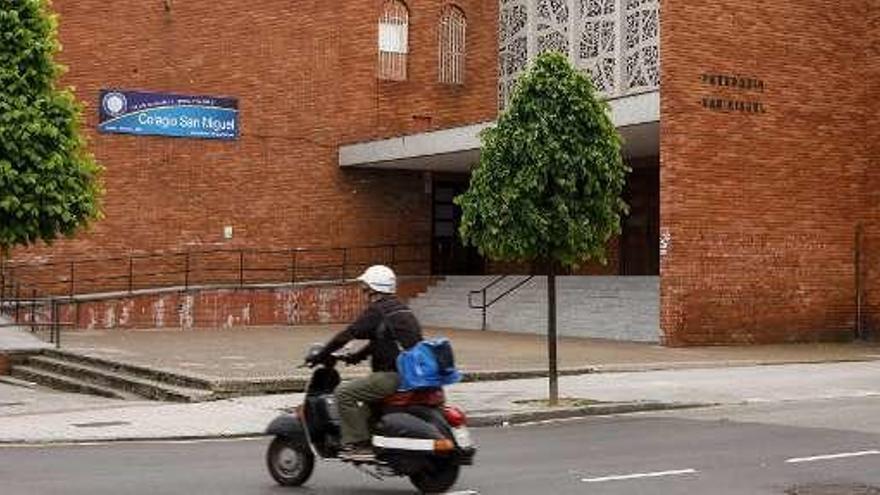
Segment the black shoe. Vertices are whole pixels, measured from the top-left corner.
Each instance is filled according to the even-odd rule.
[[[371,444],[367,443],[359,443],[357,444],[350,444],[342,446],[339,452],[339,459],[354,462],[370,462],[375,461],[375,455]]]

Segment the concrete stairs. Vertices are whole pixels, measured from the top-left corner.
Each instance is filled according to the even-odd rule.
[[[571,276],[559,276],[557,280],[557,323],[560,336],[603,338],[617,340],[659,342],[659,277]],[[468,293],[472,290],[479,290],[495,280],[496,276],[449,276],[410,301],[410,305],[424,326],[480,330],[482,321],[481,310],[468,308]],[[545,334],[547,321],[546,277],[536,277],[496,303],[487,310],[487,328],[491,330]],[[489,290],[486,298],[490,301],[527,277],[510,276]],[[472,297],[476,303],[481,303],[481,295],[476,294]]]
[[[57,350],[44,350],[39,353],[30,355],[22,362],[12,365],[11,374],[14,378],[43,385],[58,390],[96,395],[104,397],[123,399],[145,399],[176,402],[196,402],[216,398],[210,381],[101,359]]]

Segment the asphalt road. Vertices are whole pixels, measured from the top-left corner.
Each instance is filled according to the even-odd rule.
[[[545,494],[733,494],[880,495],[880,483],[880,397],[771,403],[709,409],[599,418],[497,429],[480,429],[473,432],[481,447],[476,466],[465,469],[455,490],[466,493],[517,495]],[[321,463],[305,489],[285,489],[274,485],[262,462],[267,439],[218,442],[117,444],[74,446],[0,448],[0,492],[4,495],[33,494],[269,494],[288,493],[369,495],[414,493],[407,480],[375,481],[346,465]]]

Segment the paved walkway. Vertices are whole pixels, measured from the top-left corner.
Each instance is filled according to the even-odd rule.
[[[0,351],[31,351],[51,347],[50,345],[46,343],[38,337],[25,330],[20,327],[11,326],[11,321],[0,315]]]
[[[84,331],[66,332],[62,338],[62,349],[125,362],[181,372],[185,374],[223,379],[239,379],[302,375],[304,371],[296,369],[310,344],[327,341],[342,325],[267,327],[221,330]],[[651,344],[592,339],[565,338],[559,341],[559,362],[562,369],[593,368],[600,371],[617,371],[693,367],[707,367],[778,363],[817,362],[880,359],[880,344],[814,344],[724,347],[672,348]],[[452,340],[458,366],[465,371],[505,371],[546,370],[547,364],[545,336],[464,330],[426,329],[428,335],[445,335]]]

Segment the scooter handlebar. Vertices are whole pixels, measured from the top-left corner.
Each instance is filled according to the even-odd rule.
[[[312,368],[320,364],[330,367],[334,366],[339,360],[348,364],[352,364],[350,359],[353,355],[345,350],[341,350],[332,353],[320,362],[306,360],[296,368],[299,369]]]

